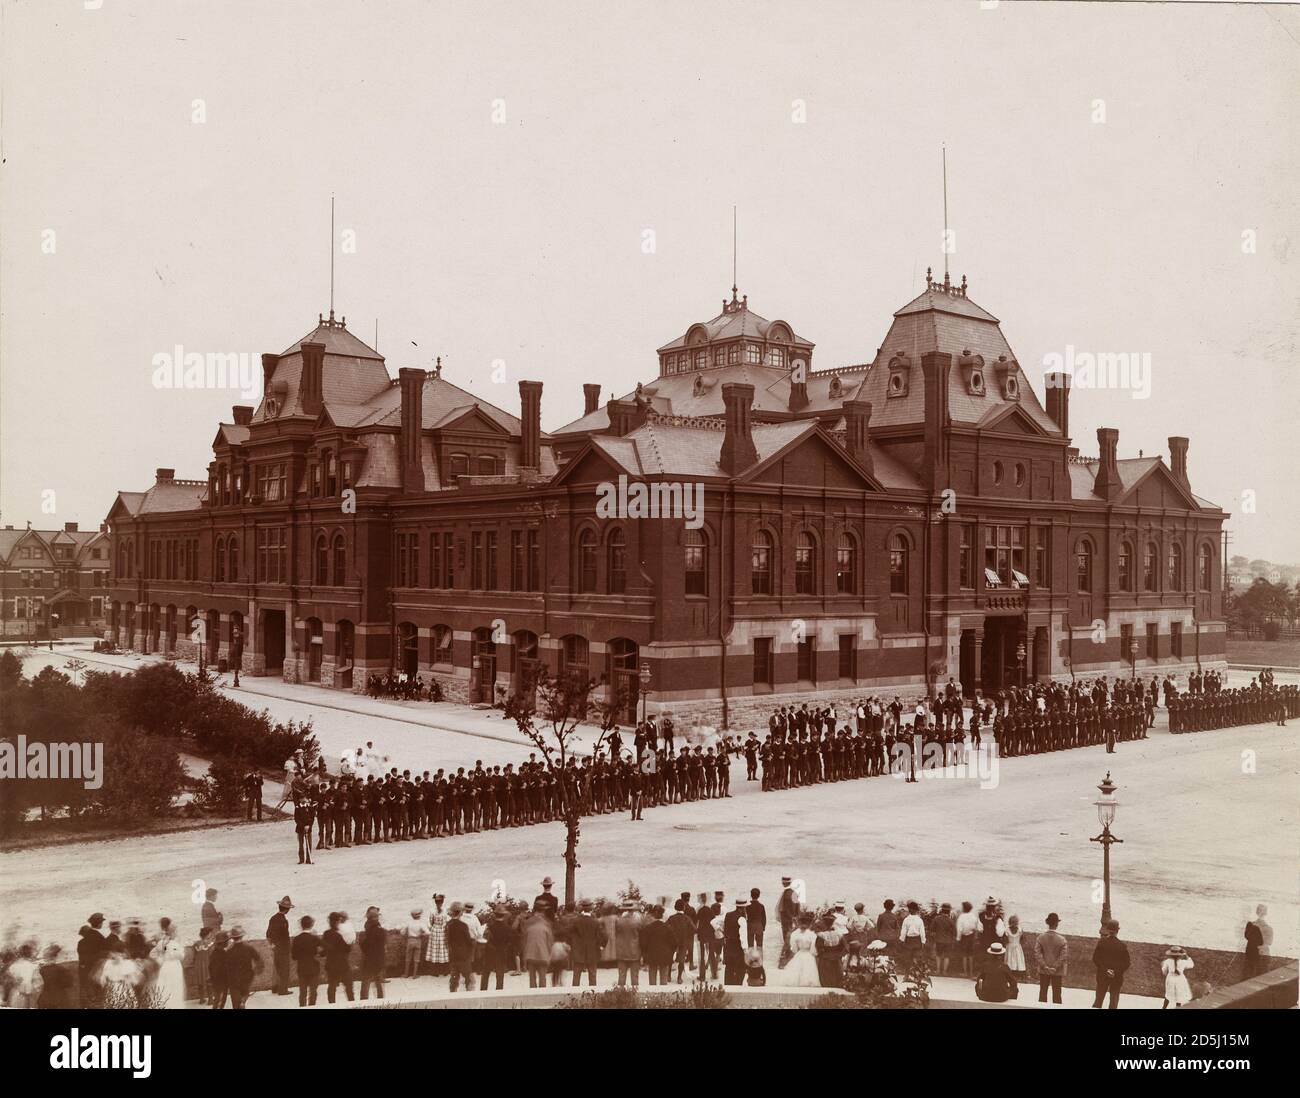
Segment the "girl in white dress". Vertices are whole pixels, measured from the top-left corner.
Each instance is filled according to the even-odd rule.
[[[1167,1008],[1171,1002],[1176,1008],[1192,1000],[1192,996],[1190,986],[1185,973],[1194,967],[1194,963],[1181,946],[1175,946],[1167,951],[1166,958],[1160,966],[1165,978],[1165,989],[1162,1009]]]
[[[149,955],[158,965],[155,987],[160,997],[159,1007],[167,1009],[183,1009],[185,1005],[185,982],[183,965],[184,949],[177,939],[170,923],[164,919],[165,926],[162,935]]]
[[[788,986],[813,987],[821,987],[815,952],[817,936],[811,929],[811,915],[800,916],[799,929],[790,935],[791,958],[783,972],[783,983]]]
[[[1006,931],[1007,935],[1005,963],[1018,981],[1026,980],[1026,961],[1021,939],[1022,935],[1022,930],[1019,924],[1018,915],[1013,914],[1008,918]]]

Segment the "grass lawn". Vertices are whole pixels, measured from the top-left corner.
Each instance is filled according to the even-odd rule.
[[[1229,663],[1274,667],[1275,668],[1286,667],[1293,668],[1300,667],[1300,640],[1290,640],[1266,641],[1261,639],[1241,640],[1230,638],[1227,641],[1227,658]]]

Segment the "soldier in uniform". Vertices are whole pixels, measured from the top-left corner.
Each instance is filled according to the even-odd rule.
[[[298,864],[312,864],[311,853],[312,825],[315,814],[312,795],[300,779],[293,788],[295,828],[298,842]]]

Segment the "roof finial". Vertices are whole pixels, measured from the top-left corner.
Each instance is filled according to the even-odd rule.
[[[334,233],[335,219],[334,215],[335,199],[333,192],[331,195],[331,224],[330,235],[331,239],[330,252],[330,314],[332,322],[334,309]]]
[[[737,206],[733,203],[733,272],[732,303],[736,301],[738,279],[737,278],[737,244],[738,240],[737,219]]]
[[[928,266],[927,268],[926,275],[927,291],[932,287],[933,280],[932,273],[932,268]]]

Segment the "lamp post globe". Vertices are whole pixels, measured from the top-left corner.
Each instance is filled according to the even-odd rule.
[[[1102,928],[1105,929],[1112,917],[1110,898],[1109,852],[1111,844],[1124,842],[1112,834],[1110,828],[1114,821],[1119,803],[1115,796],[1116,787],[1108,770],[1103,780],[1097,787],[1100,795],[1094,803],[1102,830],[1101,834],[1089,840],[1102,844],[1103,853],[1103,897],[1101,919]]]
[[[239,688],[239,673],[242,660],[242,630],[237,626],[233,629],[231,638],[232,642],[233,685]]]

